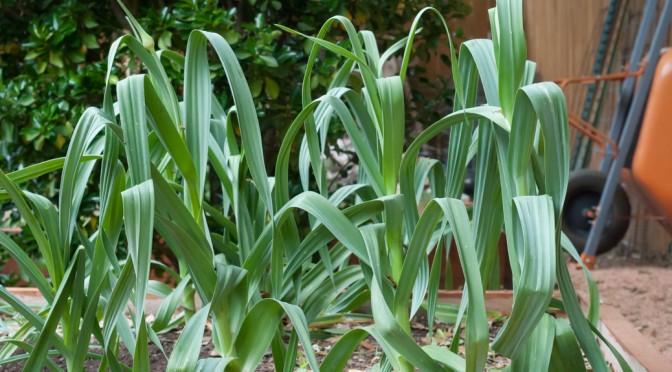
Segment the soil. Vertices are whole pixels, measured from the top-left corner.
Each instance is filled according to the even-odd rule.
[[[375,340],[369,337],[361,343],[346,365],[346,371],[366,371],[380,360],[382,352]],[[426,320],[421,317],[412,323],[413,337],[419,345],[429,345],[428,331]],[[151,371],[166,371],[167,361],[156,345],[150,343],[149,349]],[[435,325],[434,340],[437,344],[447,346],[452,339],[452,325],[439,323]],[[313,349],[320,364],[333,344],[338,340],[338,335],[324,340],[313,340]],[[216,357],[210,332],[206,329],[199,358]],[[179,336],[179,331],[173,331],[159,336],[165,352],[169,356],[172,349]],[[492,354],[488,356],[488,364],[485,370],[500,369],[509,364],[509,360],[504,357]],[[256,371],[275,371],[271,351],[269,349]],[[132,356],[123,347],[118,359],[121,363],[129,366],[132,365]],[[7,366],[0,367],[0,371],[22,371],[24,363],[18,362]],[[88,359],[85,365],[85,371],[97,371],[99,366],[99,360]],[[490,336],[492,340],[500,328],[501,323],[491,323]],[[341,323],[334,327],[347,329],[363,324]],[[54,359],[59,366],[65,369],[65,361],[59,356]],[[299,344],[299,361],[306,361],[302,348]],[[464,347],[460,345],[459,354],[464,355]],[[304,367],[302,362],[297,368]],[[45,367],[43,371],[49,371]]]
[[[167,366],[167,360],[156,345],[150,343],[148,347],[150,364],[152,371],[165,371]],[[179,331],[173,331],[159,336],[165,352],[169,355],[173,347],[179,336]],[[207,358],[214,349],[211,340],[212,339],[210,333],[206,331],[201,349],[200,358]],[[132,366],[132,355],[122,346],[118,359],[120,363],[128,366]],[[0,367],[0,371],[14,372],[23,370],[24,362],[19,362],[6,366]],[[97,371],[99,366],[99,360],[91,359],[87,359],[85,366],[85,371]],[[53,359],[61,368],[66,369],[66,364],[64,359],[60,356]],[[101,353],[99,346],[96,351],[93,347],[90,351],[94,352]],[[44,372],[49,370],[43,367]]]
[[[592,271],[598,286],[602,303],[614,307],[660,350],[663,354],[672,360],[672,262],[669,257],[627,257],[607,254],[603,257],[598,257],[598,267]],[[583,280],[583,275],[580,270],[570,270],[577,290],[587,292],[587,288]]]
[[[592,271],[599,287],[602,303],[607,304],[617,309],[668,358],[672,359],[672,259],[668,257],[625,257],[620,255],[608,254],[599,258],[597,268]],[[380,360],[381,352],[375,341],[370,338],[361,344],[348,363],[347,370],[354,371],[365,371]],[[413,336],[420,345],[428,344],[426,321],[418,318],[413,324]],[[150,344],[150,362],[153,370],[163,371],[168,363],[155,345]],[[320,341],[314,340],[314,348],[320,362],[338,338],[333,337]],[[444,324],[437,324],[434,341],[440,344],[447,342],[452,334],[451,326]],[[179,335],[179,331],[159,335],[168,356]],[[206,332],[200,354],[202,358],[210,357],[214,349],[211,342],[211,335]],[[570,270],[577,290],[587,292],[581,270]],[[270,350],[257,370],[262,371],[275,371]],[[509,363],[505,358],[493,355],[489,361],[491,368],[501,368]],[[122,349],[119,359],[122,364],[131,365],[132,361],[130,354]],[[10,366],[0,367],[0,371],[20,371],[24,363],[16,363]],[[97,370],[98,361],[88,360],[86,370]],[[56,358],[58,364],[65,368],[63,359]],[[357,324],[341,324],[342,327],[353,327]],[[497,332],[494,327],[492,333]]]

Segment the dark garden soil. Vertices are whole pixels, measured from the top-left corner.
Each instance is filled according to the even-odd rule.
[[[163,355],[158,347],[151,342],[148,347],[150,358],[150,366],[153,371],[166,371],[167,360]],[[169,356],[172,349],[179,336],[179,331],[173,331],[159,336],[165,352]],[[207,358],[214,349],[211,340],[210,332],[206,331],[203,342],[200,355],[201,358]],[[123,347],[119,354],[119,362],[128,366],[132,366],[132,355]],[[99,366],[99,360],[92,359],[88,359],[85,364],[85,371],[97,371]],[[8,366],[0,367],[0,371],[22,371],[24,362],[18,362]],[[65,369],[66,367],[65,360],[59,356],[54,359],[59,366]],[[99,348],[92,348],[90,352],[99,353],[103,353]],[[49,371],[45,367],[42,371]]]
[[[382,351],[373,338],[367,338],[352,355],[346,366],[347,371],[365,371],[381,360]],[[165,371],[167,364],[167,360],[156,345],[149,343],[150,364],[152,371]],[[320,364],[334,343],[338,341],[338,335],[322,340],[313,340],[312,346]],[[419,319],[412,323],[413,337],[419,345],[426,345],[430,343],[425,319]],[[453,326],[439,323],[435,325],[434,340],[437,344],[448,346],[452,338],[452,332]],[[179,330],[159,335],[165,352],[169,356],[172,349],[179,336]],[[206,331],[203,341],[200,354],[200,358],[216,357],[210,332]],[[509,364],[509,359],[493,354],[488,356],[488,365],[485,370],[502,368]],[[256,371],[275,371],[271,353],[269,349]],[[130,366],[132,362],[131,355],[123,348],[119,356],[119,362]],[[99,364],[98,360],[88,359],[85,366],[85,371],[97,371]],[[24,363],[20,362],[8,366],[0,367],[0,371],[21,371]],[[301,346],[299,346],[299,362],[295,368],[309,368],[305,360]],[[338,323],[333,327],[345,329],[363,325],[362,323],[346,323]],[[491,326],[490,335],[492,339],[501,325],[497,323]],[[60,367],[65,368],[65,362],[60,356],[54,359]],[[464,353],[464,347],[460,345],[460,354]],[[100,349],[93,349],[92,352],[100,352]]]

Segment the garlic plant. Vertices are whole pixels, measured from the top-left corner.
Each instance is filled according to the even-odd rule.
[[[134,32],[115,41],[108,56],[111,67],[122,49],[142,62],[143,70],[112,85],[109,67],[103,107],[88,109],[77,125],[66,159],[56,159],[6,175],[0,171],[0,197],[12,199],[38,242],[48,270],[47,277],[8,236],[0,234],[0,245],[7,249],[48,302],[37,314],[0,286],[0,297],[24,318],[20,329],[2,341],[0,365],[26,359],[27,371],[43,365],[60,370],[50,356],[63,355],[69,370],[82,370],[86,358],[101,358],[101,369],[124,370],[117,357],[121,344],[134,355],[133,370],[149,371],[148,341],[160,345],[158,334],[185,324],[168,363],[168,371],[253,370],[270,346],[276,370],[294,370],[299,343],[312,370],[341,371],[361,340],[372,335],[385,352],[379,370],[483,370],[490,350],[511,358],[511,370],[585,370],[582,350],[595,372],[608,370],[595,339],[598,301],[594,283],[586,271],[591,290],[591,306],[587,318],[581,310],[566,268],[563,249],[576,256],[574,248],[561,235],[559,223],[568,177],[568,125],[564,95],[554,83],[532,83],[535,65],[526,59],[521,0],[500,0],[490,12],[493,40],[471,40],[461,44],[458,57],[440,11],[429,7],[418,14],[407,37],[380,54],[373,32],[356,30],[347,17],[331,17],[316,36],[300,35],[313,42],[302,89],[303,109],[284,136],[272,178],[266,172],[260,130],[250,89],[233,51],[222,36],[201,30],[191,32],[185,57],[167,50],[156,51],[150,35],[128,14]],[[446,27],[456,93],[454,112],[424,129],[410,144],[404,144],[404,86],[418,27],[424,17],[437,17]],[[459,330],[450,346],[418,346],[411,337],[410,321],[427,296],[429,318],[434,318],[440,269],[451,239],[455,239],[466,282],[457,324],[465,323],[465,357],[458,354]],[[511,315],[490,345],[484,295],[496,261],[500,232],[505,232],[515,288]],[[360,169],[357,183],[328,191],[323,153],[329,151],[326,136],[330,125],[343,125],[357,155]],[[319,365],[311,345],[310,324],[340,321],[369,299],[371,303],[373,324],[346,332]],[[79,231],[76,218],[85,186],[95,166],[100,166],[100,223],[96,234],[86,238]],[[154,228],[163,237],[180,261],[175,289],[149,279]],[[312,66],[321,48],[345,59],[325,96],[313,97],[310,87]],[[20,189],[16,184],[63,167],[58,209],[44,198]],[[234,105],[223,108],[213,95],[210,77],[211,62],[225,71]],[[419,158],[421,146],[446,129],[450,129],[448,159]],[[471,212],[460,199],[467,163],[476,157],[475,199]],[[292,147],[298,144],[302,192],[290,198],[288,170]],[[206,203],[205,179],[210,172],[217,176],[225,193],[220,206]],[[183,66],[184,92],[180,98],[162,67],[168,62]],[[152,324],[146,323],[145,299],[148,292],[165,298]],[[199,360],[198,353],[208,322],[218,356]],[[348,50],[326,39],[335,24],[344,29],[351,46]],[[403,50],[399,74],[382,76],[384,63]],[[309,216],[310,232],[302,234],[295,214],[299,211]],[[431,201],[419,213],[420,197],[429,178]],[[118,261],[114,248],[121,242],[128,246],[128,257]],[[89,351],[91,336],[104,350],[102,356]],[[485,93],[487,105],[475,105],[479,85]],[[563,308],[568,319],[550,316],[550,308]],[[346,85],[351,78],[361,79],[362,90]],[[285,316],[292,326],[288,339],[282,326]],[[551,298],[557,283],[563,299]],[[318,188],[309,190],[311,176]],[[179,304],[185,310],[174,316]],[[209,62],[209,51],[218,57]]]

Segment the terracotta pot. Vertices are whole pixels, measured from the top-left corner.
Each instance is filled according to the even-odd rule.
[[[163,263],[178,273],[179,271],[177,260],[163,238],[156,233],[155,233],[152,250],[152,259]],[[158,270],[153,266],[150,275],[150,279],[160,281],[174,287],[175,281],[168,273],[162,270]],[[8,275],[13,274],[19,276],[20,270],[17,263],[10,257],[0,268],[0,274]],[[9,234],[18,234],[23,231],[19,228],[2,228],[0,231]],[[26,286],[30,283],[20,280],[13,285],[20,287]],[[42,273],[48,277],[48,273],[46,269],[41,269]]]
[[[444,286],[445,280],[445,264],[442,265],[441,287],[445,289],[450,289],[461,288],[464,284],[464,276],[459,258],[459,254],[455,245],[455,241],[453,240],[450,247],[449,261],[451,265],[452,283],[452,288],[447,288]],[[512,274],[510,268],[505,236],[502,232],[498,243],[499,263],[499,277],[502,288],[507,289],[512,289]],[[430,263],[432,262],[434,253],[430,254]]]

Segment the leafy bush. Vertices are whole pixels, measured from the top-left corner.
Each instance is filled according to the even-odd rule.
[[[333,17],[310,39],[312,45],[301,88],[302,110],[289,125],[277,155],[273,178],[268,176],[257,110],[250,85],[225,37],[204,31],[191,31],[185,56],[167,51],[156,52],[152,38],[131,18],[134,36],[122,36],[111,45],[110,60],[116,60],[122,45],[142,63],[142,69],[112,85],[108,69],[103,107],[87,109],[76,124],[66,158],[50,160],[0,177],[3,196],[11,198],[34,235],[49,272],[46,278],[17,244],[1,233],[0,241],[48,301],[38,315],[0,286],[0,297],[22,316],[18,330],[2,341],[0,365],[26,359],[26,370],[56,365],[49,355],[62,354],[69,370],[81,370],[86,358],[100,358],[103,369],[124,370],[117,357],[121,344],[134,354],[134,370],[149,370],[148,342],[157,342],[157,333],[185,324],[168,362],[168,370],[252,370],[270,347],[278,370],[293,370],[300,341],[311,369],[340,370],[361,340],[372,335],[384,350],[381,370],[482,370],[490,349],[511,358],[513,370],[585,370],[582,350],[595,371],[609,370],[595,340],[599,300],[591,276],[591,306],[587,318],[580,309],[564,260],[563,250],[578,255],[558,227],[568,176],[568,130],[566,106],[561,90],[552,83],[531,84],[535,64],[526,60],[521,1],[500,1],[491,12],[494,40],[472,40],[462,45],[459,60],[450,46],[457,97],[454,112],[427,126],[407,148],[404,144],[405,111],[404,85],[419,19],[441,14],[432,8],[421,10],[406,39],[379,54],[371,32],[358,31],[346,17]],[[467,281],[451,346],[418,346],[410,335],[410,322],[427,294],[430,329],[436,304],[440,263],[454,237]],[[514,304],[507,322],[489,345],[484,295],[502,229],[506,234],[514,283]],[[324,135],[332,125],[343,126],[361,163],[357,182],[330,192],[325,182]],[[370,299],[373,325],[345,332],[319,366],[310,344],[309,324],[341,320]],[[149,279],[154,228],[181,261],[175,289]],[[90,238],[76,232],[78,211],[93,168],[100,168],[100,222]],[[326,93],[313,98],[311,84],[315,58],[322,50],[345,58]],[[19,184],[62,167],[58,209],[47,198],[18,188]],[[451,131],[449,163],[417,156],[422,145],[449,127]],[[475,202],[471,215],[459,199],[467,161],[476,156]],[[232,105],[223,106],[214,94],[209,60],[216,60],[225,73]],[[293,145],[303,131],[303,142],[298,158],[303,190],[291,198],[288,172]],[[220,357],[197,359],[206,323],[211,323],[214,346]],[[147,292],[166,297],[154,321],[148,325],[144,311]],[[222,201],[212,205],[205,197],[208,172],[214,173],[223,191]],[[404,50],[399,75],[383,77],[380,69],[392,54]],[[333,23],[340,24],[349,38],[348,49],[325,39]],[[170,80],[163,66],[175,62],[184,72],[184,86]],[[296,213],[308,214],[311,231],[300,233]],[[481,82],[489,104],[475,107],[475,91]],[[465,322],[465,357],[458,355],[461,323]],[[127,244],[128,255],[120,261],[113,250],[119,242]],[[103,347],[104,355],[88,353],[91,336]],[[571,324],[548,313],[563,308]],[[431,201],[424,205],[420,202],[426,180]],[[128,301],[133,302],[129,325],[124,312]],[[563,299],[551,298],[557,282]],[[305,178],[313,178],[317,189],[311,191]],[[194,295],[199,297],[203,307],[195,308]],[[181,302],[185,311],[172,317]],[[283,317],[293,325],[286,332]],[[342,201],[357,201],[344,209]]]

